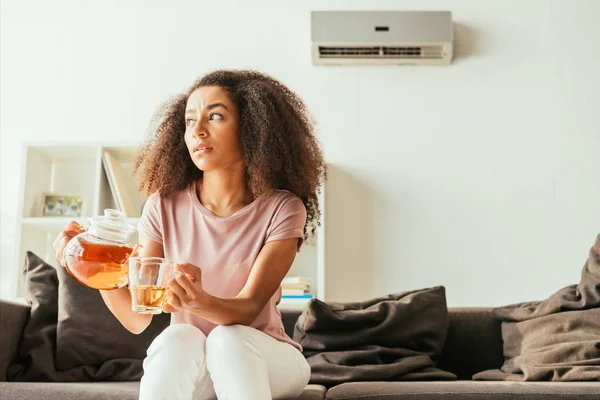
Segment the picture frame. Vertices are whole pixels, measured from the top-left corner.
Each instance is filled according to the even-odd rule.
[[[43,193],[42,198],[42,206],[41,215],[44,217],[81,217],[83,212],[83,198],[81,195],[71,194]]]

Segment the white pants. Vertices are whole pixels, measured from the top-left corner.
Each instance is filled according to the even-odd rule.
[[[141,380],[140,393],[140,400],[206,400],[210,399],[229,400],[260,400],[288,398],[295,398],[301,394],[309,380],[310,374],[310,367],[300,351],[288,343],[281,342],[256,329],[244,325],[217,326],[207,337],[197,328],[188,324],[175,324],[170,326],[155,338],[147,352],[147,356],[143,363],[144,374]]]

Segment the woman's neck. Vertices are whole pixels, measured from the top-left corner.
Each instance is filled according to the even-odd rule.
[[[245,173],[243,165],[236,165],[229,168],[224,168],[208,172],[204,172],[202,178],[197,182],[196,191],[199,199],[203,206],[218,216],[226,217],[233,214],[252,202],[251,197],[247,188]]]

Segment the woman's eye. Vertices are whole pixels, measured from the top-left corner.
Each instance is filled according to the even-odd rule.
[[[223,116],[220,114],[216,113],[212,113],[211,115],[210,113],[209,120],[212,120],[223,119]]]
[[[186,119],[186,126],[193,126],[194,124],[194,120],[192,119]]]

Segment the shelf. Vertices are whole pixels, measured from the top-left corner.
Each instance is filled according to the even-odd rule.
[[[74,220],[80,223],[87,223],[87,218],[83,217],[23,217],[23,224],[31,225],[32,224],[44,225],[60,223],[64,222],[67,223]]]
[[[44,227],[48,229],[62,228],[66,227],[68,223],[74,220],[85,227],[85,226],[89,226],[89,222],[87,218],[83,217],[26,217],[22,219],[23,225],[28,226],[33,226]],[[126,218],[126,222],[136,227],[139,222],[139,218]]]
[[[84,226],[88,225],[87,218],[77,217],[26,217],[22,219],[23,225],[28,226],[34,226],[43,227],[49,229],[60,229],[66,227],[69,222],[75,221]]]
[[[29,146],[28,149],[29,156],[37,159],[44,159],[44,162],[51,164],[56,163],[67,162],[71,163],[86,162],[90,160],[94,160],[96,156],[96,147],[86,145],[82,146],[73,146],[51,145],[49,146]]]

